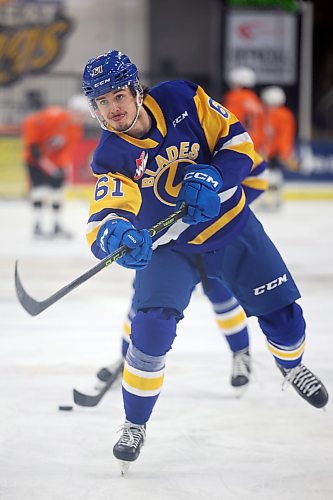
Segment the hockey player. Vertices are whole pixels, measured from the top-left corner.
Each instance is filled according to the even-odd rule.
[[[83,133],[82,125],[89,109],[83,95],[78,94],[71,97],[68,103],[68,109],[57,106],[51,106],[35,112],[26,117],[22,125],[22,135],[24,147],[23,152],[30,183],[30,199],[32,204],[34,216],[34,235],[38,237],[46,237],[53,236],[67,238],[71,237],[70,233],[61,226],[61,211],[63,204],[64,185],[66,178],[66,171],[71,167],[74,147],[80,139]],[[53,222],[53,232],[47,233],[43,227],[46,211],[50,204]]]
[[[252,170],[254,151],[251,138],[233,114],[206,94],[200,86],[186,81],[163,82],[149,90],[143,90],[136,67],[125,54],[113,50],[88,61],[83,74],[83,88],[93,112],[104,130],[92,160],[92,168],[97,180],[87,228],[87,239],[96,258],[103,258],[125,243],[129,250],[117,263],[136,270],[134,305],[136,313],[132,322],[130,346],[127,351],[122,381],[125,418],[122,435],[113,448],[114,456],[127,466],[138,457],[146,435],[146,426],[160,393],[163,382],[166,356],[176,335],[177,324],[182,318],[194,288],[200,281],[200,274],[195,264],[195,254],[202,255],[207,276],[221,278],[239,301],[248,316],[256,316],[285,382],[289,382],[301,397],[314,407],[321,408],[327,404],[328,394],[323,384],[302,362],[305,338],[305,322],[301,308],[296,302],[300,295],[292,276],[279,253],[248,205],[241,184]],[[152,239],[146,228],[165,217],[183,204],[188,208],[183,219]]]
[[[236,397],[241,397],[249,385],[251,372],[251,362],[249,342],[249,337],[246,314],[243,308],[225,285],[221,279],[209,278],[206,274],[201,255],[196,255],[196,265],[200,273],[203,292],[211,303],[215,316],[217,326],[226,340],[232,354],[232,371],[230,381]],[[267,170],[267,163],[260,155],[256,153],[253,167],[250,174],[242,183],[243,188],[246,195],[247,202],[250,203],[268,189]],[[115,373],[121,374],[120,368],[126,356],[130,341],[131,323],[135,313],[132,303],[123,327],[121,350],[121,357],[109,366],[101,368],[97,373],[98,381],[95,388],[101,390],[110,377],[114,378]]]
[[[250,68],[241,66],[231,70],[228,76],[229,91],[225,93],[222,100],[222,104],[235,115],[250,135],[254,144],[255,150],[262,154],[265,152],[264,119],[264,108],[261,100],[254,90],[256,82],[256,76],[254,71]]]
[[[265,195],[266,203],[264,206],[275,209],[279,208],[282,203],[283,173],[283,168],[293,171],[299,170],[299,164],[295,154],[296,120],[291,110],[285,105],[286,101],[286,95],[282,88],[277,86],[268,86],[263,89],[261,93],[261,97],[265,107],[264,129],[265,135],[265,143],[266,151],[265,155],[269,164],[269,192]]]

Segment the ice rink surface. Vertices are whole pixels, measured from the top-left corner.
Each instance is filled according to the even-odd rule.
[[[307,344],[304,361],[325,383],[331,395],[326,411],[315,409],[302,400],[291,387],[281,391],[281,376],[265,346],[264,338],[254,318],[249,320],[254,371],[253,381],[243,398],[235,400],[230,384],[231,355],[215,324],[210,306],[200,289],[196,290],[179,329],[173,348],[168,357],[165,385],[147,430],[147,441],[138,461],[134,463],[126,477],[120,477],[119,467],[112,454],[112,446],[118,438],[117,431],[124,419],[119,385],[111,390],[97,408],[76,408],[71,412],[58,412],[58,404],[72,404],[72,388],[92,391],[96,370],[119,357],[122,324],[128,308],[132,274],[114,263],[37,317],[30,317],[17,302],[14,287],[14,261],[18,259],[21,278],[28,292],[38,299],[44,299],[97,263],[85,244],[84,233],[88,207],[83,201],[68,202],[64,220],[75,236],[71,241],[35,241],[31,236],[31,214],[27,202],[0,201],[1,236],[0,255],[0,387],[1,399],[0,422],[0,500],[281,500],[331,500],[333,496],[333,336],[332,319],[333,297],[333,202],[307,201],[287,202],[279,212],[258,214],[269,234],[280,249],[302,292],[301,304],[307,321]]]

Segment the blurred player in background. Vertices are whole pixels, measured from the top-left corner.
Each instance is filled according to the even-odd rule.
[[[291,110],[285,105],[286,101],[286,96],[284,90],[277,86],[268,86],[262,90],[261,97],[265,107],[265,113],[264,124],[266,156],[269,164],[269,189],[263,198],[263,206],[272,209],[276,209],[280,207],[282,203],[283,173],[283,168],[291,171],[295,171],[299,170],[299,164],[295,154],[296,120]]]
[[[24,159],[29,177],[30,189],[30,198],[33,209],[34,221],[33,234],[37,237],[56,237],[71,238],[71,234],[61,226],[61,212],[64,200],[64,186],[72,164],[74,148],[83,135],[83,123],[89,113],[89,109],[85,97],[78,94],[70,98],[67,109],[57,106],[50,106],[28,115],[22,123],[22,135],[24,147]],[[51,232],[45,230],[47,225],[46,218],[50,208],[53,228]]]
[[[230,71],[227,79],[230,89],[229,91],[225,93],[222,100],[222,104],[236,116],[251,136],[256,151],[262,155],[265,151],[264,120],[264,109],[261,100],[256,93],[254,89],[256,82],[256,77],[255,73],[251,68],[245,67],[237,67]]]

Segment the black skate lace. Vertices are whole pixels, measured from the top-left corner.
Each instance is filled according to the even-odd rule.
[[[119,445],[129,446],[137,448],[142,439],[145,440],[146,433],[144,426],[136,424],[129,422],[125,422],[123,426],[119,430],[118,432],[124,432],[118,442]]]
[[[300,365],[290,370],[286,375],[283,384],[288,383],[295,385],[304,395],[310,397],[321,388],[321,384],[311,371],[304,366],[305,365],[300,364]]]
[[[249,363],[249,356],[247,353],[243,352],[239,351],[241,352],[235,353],[233,360],[233,365],[232,376],[235,377],[243,375],[244,376],[248,376],[250,372]]]

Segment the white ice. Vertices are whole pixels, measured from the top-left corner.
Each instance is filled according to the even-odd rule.
[[[147,429],[147,441],[137,462],[132,465],[127,477],[121,477],[119,467],[112,454],[112,447],[118,437],[117,430],[123,421],[122,399],[119,386],[110,391],[98,406],[90,409],[77,407],[71,412],[58,412],[58,404],[72,404],[72,389],[92,390],[96,371],[119,357],[121,330],[129,302],[132,273],[114,263],[37,317],[30,317],[17,302],[14,287],[14,261],[18,259],[21,278],[28,292],[38,299],[43,299],[97,263],[85,244],[84,233],[88,207],[85,201],[67,202],[64,221],[76,236],[72,241],[34,241],[31,235],[31,215],[28,202],[20,202],[1,201],[0,290],[0,394],[0,500],[7,500],[268,500],[331,500],[333,496],[333,434],[332,401],[325,411],[311,407],[290,387],[285,391],[281,391],[281,376],[265,346],[264,338],[253,318],[249,320],[255,377],[243,399],[234,399],[230,384],[231,355],[214,322],[210,305],[199,289],[195,292],[167,361],[165,385]],[[332,325],[333,293],[333,202],[287,202],[279,212],[258,214],[291,269],[303,295],[301,301],[307,321],[307,345],[304,361],[325,383],[333,394],[333,332]]]

